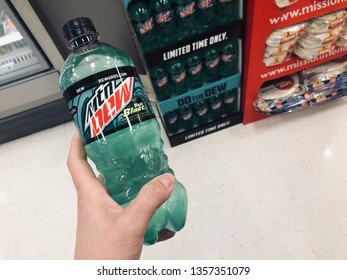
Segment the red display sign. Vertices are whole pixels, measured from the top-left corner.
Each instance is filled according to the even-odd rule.
[[[318,48],[314,48],[315,56],[305,58],[306,52],[309,48],[306,45],[296,52],[302,51],[302,58],[295,54],[292,54],[293,44],[289,44],[296,36],[302,36],[302,24],[314,18],[320,17],[327,14],[347,8],[347,0],[299,0],[295,1],[291,0],[249,0],[247,7],[247,14],[244,62],[243,89],[243,99],[244,125],[266,117],[255,110],[253,103],[257,98],[259,89],[264,82],[272,80],[289,75],[347,54],[347,50],[332,44],[330,45],[326,44],[332,38],[326,37],[323,38],[325,44]],[[341,19],[337,17],[331,20],[332,25],[325,27],[330,36],[334,36],[334,28],[338,27],[341,23]]]

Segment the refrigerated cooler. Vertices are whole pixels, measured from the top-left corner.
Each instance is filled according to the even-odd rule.
[[[58,86],[59,74],[59,70],[63,63],[63,59],[59,51],[34,11],[28,1],[18,0],[0,0],[0,143],[2,143],[70,120],[71,118],[67,111]]]

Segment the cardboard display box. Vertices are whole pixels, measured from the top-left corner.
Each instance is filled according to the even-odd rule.
[[[199,52],[200,53],[209,48],[214,47],[218,48],[224,43],[231,40],[236,41],[238,46],[237,71],[231,75],[210,83],[205,83],[200,87],[178,95],[174,95],[169,99],[161,101],[157,99],[156,105],[171,145],[175,146],[197,138],[206,135],[242,122],[241,103],[241,67],[242,63],[241,59],[242,55],[242,1],[238,0],[235,1],[238,15],[233,22],[229,23],[177,41],[158,48],[143,50],[137,37],[129,15],[127,12],[127,7],[131,1],[127,0],[123,0],[123,5],[129,20],[129,23],[132,27],[134,37],[143,60],[144,65],[148,75],[150,76],[150,72],[154,67],[165,64],[178,59],[184,59],[189,55]],[[176,133],[169,132],[165,124],[164,115],[168,112],[180,109],[185,106],[190,106],[199,101],[206,100],[214,95],[222,95],[233,91],[233,103],[236,105],[226,114],[222,114],[220,118],[213,120],[201,125],[197,124],[187,129],[179,129]]]

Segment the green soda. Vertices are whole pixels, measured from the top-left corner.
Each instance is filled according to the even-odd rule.
[[[217,0],[198,0],[196,1],[197,5],[198,15],[200,26],[201,32],[208,30],[216,26],[216,16]]]
[[[194,127],[195,123],[193,111],[191,107],[192,106],[187,105],[178,109],[178,111],[180,119],[181,128],[184,130],[188,130]]]
[[[186,59],[187,78],[188,82],[189,88],[193,89],[201,87],[203,83],[202,70],[202,62],[201,57],[197,54],[192,54],[194,55],[189,55]]]
[[[196,34],[199,32],[198,25],[199,24],[197,16],[196,8],[196,4],[194,0],[173,0],[175,9],[175,13],[177,17],[179,32],[181,38],[186,38]]]
[[[164,121],[168,132],[172,134],[176,133],[179,129],[179,120],[178,115],[176,110],[172,111],[170,111],[164,114]]]
[[[169,74],[170,83],[172,91],[173,91],[174,95],[179,95],[184,93],[188,91],[188,87],[187,83],[186,74],[185,64],[181,60],[177,60],[175,61],[169,62],[166,67]]]
[[[144,184],[150,180],[166,172],[173,173],[168,164],[167,157],[163,150],[163,142],[160,135],[160,126],[156,119],[133,63],[129,56],[117,48],[99,42],[99,36],[90,18],[77,18],[66,23],[63,28],[66,41],[68,46],[72,51],[66,60],[61,71],[60,80],[60,87],[79,133],[82,139],[87,156],[95,163],[97,169],[105,177],[105,185],[113,199],[124,208],[132,202]],[[159,232],[165,229],[176,231],[182,229],[185,223],[187,207],[187,198],[185,189],[182,184],[175,180],[174,190],[170,198],[154,213],[144,237],[145,244],[153,244],[157,242]]]
[[[206,101],[202,100],[198,101],[193,105],[193,110],[195,114],[197,117],[197,123],[198,125],[202,125],[208,122],[209,120],[208,106]]]
[[[238,0],[218,0],[217,17],[216,16],[218,24],[218,25],[222,26],[236,20],[236,11],[237,7],[236,2]]]
[[[204,77],[204,81],[208,83],[216,81],[219,79],[219,70],[218,72],[220,59],[218,50],[215,48],[208,48],[203,54],[203,61]]]
[[[222,105],[223,109],[223,113],[227,115],[230,115],[238,111],[238,90],[236,87],[235,89],[227,91],[224,93],[222,95],[223,104]]]
[[[220,95],[214,95],[208,99],[209,109],[209,113],[210,115],[212,120],[216,120],[220,119],[223,113],[222,103],[222,99]]]
[[[222,44],[220,51],[220,64],[219,68],[221,77],[225,77],[230,76],[238,72],[238,53],[237,49],[238,49],[237,45],[237,41],[227,41],[226,43]]]
[[[177,34],[177,29],[175,13],[173,8],[173,4],[172,0],[150,0],[150,6],[154,13],[154,17],[158,33],[158,36],[160,36],[160,39],[164,41],[165,44],[171,43],[176,41],[178,37]]]
[[[129,3],[128,8],[127,8],[136,34],[139,42],[144,52],[149,51],[156,47],[156,33],[155,22],[149,5],[146,1],[142,0],[134,0]]]
[[[150,75],[152,82],[154,90],[158,100],[161,101],[168,99],[171,97],[170,88],[169,90],[168,76],[166,71],[164,67],[162,66],[158,66],[150,70]]]

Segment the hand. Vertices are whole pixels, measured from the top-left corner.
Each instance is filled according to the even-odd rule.
[[[82,142],[77,134],[73,137],[68,158],[68,166],[77,192],[78,204],[77,231],[75,253],[75,259],[139,259],[142,251],[144,235],[150,220],[157,208],[169,198],[173,189],[174,179],[171,174],[164,174],[154,179],[145,185],[131,204],[125,209],[116,203],[108,194],[104,186],[96,176],[87,161]],[[168,231],[163,231],[160,235],[159,241],[173,237],[174,232]]]

